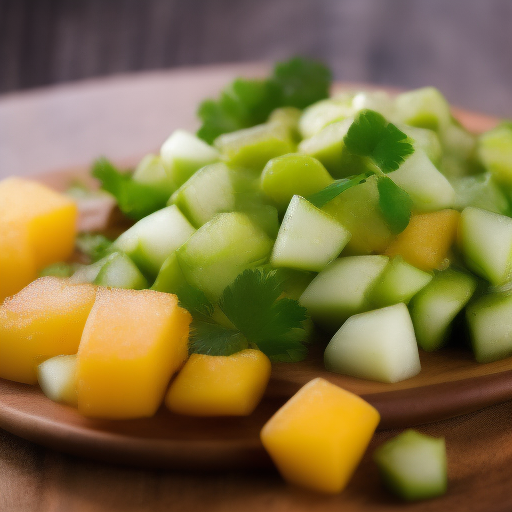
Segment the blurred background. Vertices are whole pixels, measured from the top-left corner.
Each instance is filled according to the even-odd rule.
[[[319,58],[331,66],[338,80],[375,83],[409,88],[425,85],[436,85],[454,104],[504,117],[512,117],[512,0],[188,0],[0,0],[0,93],[113,74],[207,64],[246,61],[273,61],[299,54]]]

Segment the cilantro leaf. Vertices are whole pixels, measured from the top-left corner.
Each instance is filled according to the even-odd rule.
[[[238,276],[233,283],[224,290],[219,305],[226,316],[250,343],[257,345],[259,349],[271,357],[288,357],[287,350],[291,350],[305,355],[305,350],[301,352],[303,345],[300,337],[290,337],[290,333],[294,328],[303,332],[302,323],[307,317],[307,311],[295,300],[287,298],[279,298],[282,292],[280,279],[275,271],[265,272],[260,269],[248,269]]]
[[[189,343],[189,353],[194,353],[205,354],[215,356],[227,356],[248,348],[248,343],[244,336],[237,330],[231,329],[215,323],[200,321],[192,322]]]
[[[370,110],[363,110],[358,113],[343,140],[346,148],[352,153],[359,156],[370,158],[379,169],[384,173],[388,173],[398,169],[408,156],[415,151],[406,134],[400,131],[396,126],[388,122],[380,113]]]
[[[237,79],[223,90],[217,100],[208,99],[201,103],[198,110],[198,116],[203,124],[196,134],[210,144],[221,134],[257,125],[265,122],[272,111],[278,107],[291,106],[302,108],[328,96],[331,80],[331,73],[326,67],[317,62],[306,59],[294,58],[287,62],[277,64],[271,77],[264,80]]]
[[[110,162],[106,158],[101,158],[94,162],[92,170],[92,175],[101,181],[101,188],[112,194],[115,198],[121,211],[127,216],[135,220],[139,220],[144,217],[164,207],[168,199],[169,194],[158,187],[140,183],[133,181],[129,173],[122,173]]]
[[[368,177],[374,173],[367,172],[348,178],[344,178],[335,181],[320,191],[308,197],[307,200],[319,209],[330,201],[346,190],[354,186],[365,182]]]
[[[99,260],[107,255],[112,244],[111,240],[101,234],[89,233],[82,233],[77,236],[75,244],[82,253],[90,258],[94,262]]]
[[[396,234],[402,232],[407,226],[410,220],[411,214],[412,201],[409,195],[402,189],[395,184],[389,177],[383,176],[378,178],[377,184],[379,195],[379,206],[386,221],[391,230]]]
[[[214,307],[213,305],[202,291],[190,285],[185,285],[180,287],[176,293],[178,297],[181,306],[189,311],[195,319],[200,318],[207,318],[211,317],[214,311]]]
[[[311,104],[328,97],[332,78],[332,73],[326,66],[319,62],[305,58],[295,57],[286,62],[278,63],[275,67],[273,77],[274,82],[278,84],[282,92],[282,106],[291,106],[303,109]]]

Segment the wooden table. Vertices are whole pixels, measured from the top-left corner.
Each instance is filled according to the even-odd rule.
[[[449,463],[449,493],[439,499],[403,505],[383,489],[371,458],[372,449],[397,432],[384,431],[377,434],[348,488],[338,496],[323,496],[289,486],[282,481],[275,471],[227,471],[206,473],[198,471],[158,471],[116,466],[73,457],[37,446],[0,430],[0,511],[110,511],[236,511],[240,510],[297,511],[307,510],[382,511],[396,510],[417,511],[461,511],[509,512],[512,508],[512,401],[471,414],[421,427],[419,431],[446,438]],[[235,75],[259,75],[264,66],[248,65],[185,70],[113,78],[0,97],[0,177],[12,174],[26,175],[86,165],[102,153],[116,160],[131,160],[157,148],[167,135],[177,126],[193,129],[196,125],[191,107],[202,98],[213,95]]]

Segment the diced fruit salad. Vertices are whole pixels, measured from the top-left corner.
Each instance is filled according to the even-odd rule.
[[[269,79],[237,79],[214,100],[205,100],[197,111],[202,124],[196,134],[178,129],[163,143],[159,153],[145,156],[133,172],[122,172],[104,157],[95,162],[92,172],[133,225],[113,241],[100,233],[76,233],[76,202],[35,182],[12,177],[0,182],[0,344],[0,377],[40,386],[49,398],[77,407],[84,415],[116,419],[152,416],[163,401],[172,412],[198,416],[251,414],[263,395],[270,376],[271,361],[294,362],[304,359],[315,328],[326,333],[325,364],[329,371],[390,383],[409,378],[421,371],[419,350],[434,351],[449,342],[454,322],[458,332],[467,332],[476,361],[489,362],[512,356],[512,123],[503,123],[482,135],[468,132],[453,116],[442,93],[429,87],[391,96],[382,91],[345,91],[329,96],[332,75],[322,64],[297,58],[277,65]],[[319,378],[309,383],[269,421],[262,432],[262,442],[287,480],[328,492],[341,491],[356,467],[378,423],[378,413],[363,400]],[[375,457],[388,483],[407,499],[432,496],[445,490],[444,444],[409,432],[379,450]],[[409,471],[418,458],[426,463],[424,474]],[[68,263],[74,248],[81,254],[82,263]],[[311,435],[322,417],[322,429]]]

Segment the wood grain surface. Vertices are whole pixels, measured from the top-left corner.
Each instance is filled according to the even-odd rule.
[[[448,494],[439,499],[403,506],[383,490],[371,457],[372,450],[397,431],[378,432],[347,490],[338,496],[325,497],[285,485],[273,470],[200,472],[196,470],[140,470],[89,461],[35,445],[4,432],[0,431],[0,511],[76,511],[199,510],[230,511],[241,510],[302,511],[360,510],[377,511],[391,510],[430,511],[437,510],[507,512],[512,509],[510,486],[512,479],[512,405],[511,401],[473,413],[419,427],[422,432],[447,438],[450,486]],[[168,111],[159,111],[158,106],[166,99],[164,83],[170,84],[176,74],[138,76],[135,88],[129,79],[93,83],[89,92],[86,84],[38,93],[18,94],[0,99],[0,173],[41,171],[52,167],[45,166],[45,156],[52,161],[68,162],[77,157],[71,165],[84,166],[88,158],[104,152],[97,149],[106,146],[113,129],[120,129],[125,141],[119,140],[115,159],[122,159],[149,151],[164,137],[163,128],[167,125],[172,129]],[[182,71],[183,103],[200,93],[213,94],[226,81],[244,71],[235,67],[231,69]],[[131,129],[122,126],[129,118],[128,111],[141,113],[153,105],[153,121]],[[93,132],[86,126],[92,112],[102,112],[107,112],[104,123],[97,123]],[[28,128],[35,148],[42,148],[47,141],[46,153],[28,150],[23,127]],[[154,93],[149,98],[137,95],[140,89]],[[18,129],[15,136],[5,126],[5,120],[11,121],[9,127]],[[245,67],[245,71],[258,73],[258,69]],[[229,426],[226,422],[225,433],[229,437]],[[84,138],[77,137],[77,133],[88,135]],[[181,113],[187,109],[180,104]]]

